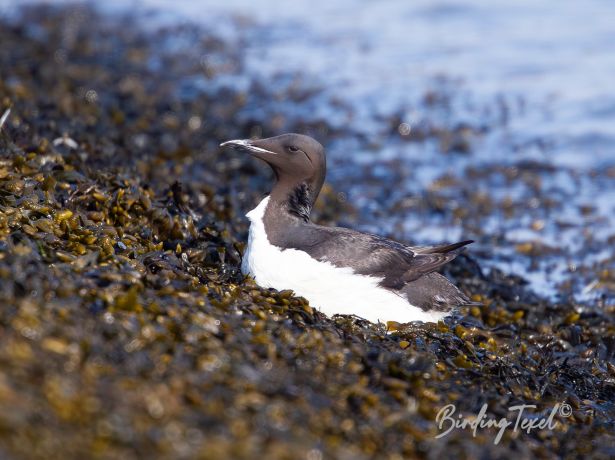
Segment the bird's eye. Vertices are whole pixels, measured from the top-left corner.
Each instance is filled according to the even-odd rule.
[[[288,149],[289,151],[294,153],[299,151],[299,148],[298,148],[294,146],[288,146]]]

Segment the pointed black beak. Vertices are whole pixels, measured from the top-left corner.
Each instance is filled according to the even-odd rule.
[[[220,147],[230,147],[241,150],[244,150],[256,157],[261,159],[265,161],[269,161],[272,157],[277,155],[277,153],[266,149],[259,146],[259,141],[255,140],[244,139],[242,140],[230,140],[220,144]]]

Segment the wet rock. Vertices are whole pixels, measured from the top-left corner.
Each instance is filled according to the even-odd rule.
[[[103,16],[85,7],[26,9],[18,19],[0,24],[0,65],[7,77],[0,82],[0,113],[11,103],[14,108],[4,124],[0,152],[0,377],[0,454],[12,458],[411,458],[458,452],[471,456],[590,455],[612,441],[615,337],[613,308],[609,304],[583,305],[564,299],[557,303],[534,294],[523,280],[483,266],[488,256],[459,257],[447,271],[478,304],[438,324],[375,324],[350,316],[327,317],[291,292],[262,289],[240,275],[240,255],[247,232],[243,206],[257,201],[269,180],[245,157],[221,158],[216,145],[222,140],[282,129],[309,130],[310,125],[284,116],[245,119],[245,105],[262,106],[272,98],[304,103],[315,90],[293,82],[287,93],[273,95],[269,87],[255,84],[251,94],[216,84],[241,67],[241,51],[204,31],[188,26],[146,32],[125,18]],[[476,414],[486,402],[491,413],[503,416],[515,403],[535,404],[543,413],[561,401],[570,404],[575,413],[551,432],[507,433],[499,445],[493,445],[494,431],[478,430],[475,438],[462,430],[436,440],[435,413],[452,401],[462,413]],[[401,210],[425,205],[431,215],[455,215],[467,208],[487,215],[505,208],[514,217],[520,209],[477,193],[464,193],[456,205],[446,191],[464,185],[445,178],[434,183],[424,200],[391,199]],[[324,191],[321,215],[329,223],[357,211],[330,187]],[[448,146],[469,150],[477,132],[462,127]],[[384,184],[376,171],[359,171],[365,183]],[[612,283],[612,270],[596,270],[599,283]],[[446,99],[431,93],[426,103],[446,105]],[[325,136],[342,136],[323,121]],[[506,170],[501,175],[516,180],[523,172]],[[547,257],[549,252],[531,248],[532,257]],[[540,165],[522,166],[527,175]],[[190,47],[175,46],[183,39]]]

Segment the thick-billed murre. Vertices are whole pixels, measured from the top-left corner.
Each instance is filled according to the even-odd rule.
[[[326,159],[323,146],[311,137],[298,134],[286,134],[259,140],[233,140],[222,143],[221,147],[232,147],[244,150],[269,164],[275,174],[276,182],[269,196],[263,199],[258,206],[247,214],[251,223],[247,248],[242,260],[242,272],[253,277],[259,286],[281,290],[290,289],[307,299],[311,305],[328,314],[353,314],[374,322],[436,321],[447,315],[457,306],[470,303],[468,298],[446,278],[435,271],[454,258],[470,241],[438,246],[420,247],[409,247],[385,238],[344,228],[319,226],[310,221],[310,214],[325,179]]]

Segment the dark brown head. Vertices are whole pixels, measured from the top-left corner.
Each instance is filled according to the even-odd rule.
[[[267,163],[273,170],[276,177],[276,183],[271,193],[272,200],[287,203],[289,212],[307,221],[312,207],[324,182],[326,171],[326,160],[323,146],[315,140],[308,136],[291,133],[269,138],[257,140],[233,140],[222,143],[221,147],[228,146],[244,150]]]

